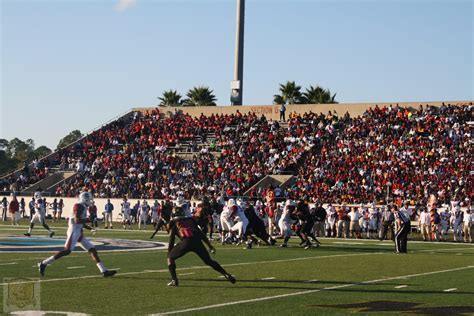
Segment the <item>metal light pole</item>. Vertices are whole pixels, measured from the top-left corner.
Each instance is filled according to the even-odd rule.
[[[231,96],[230,98],[232,105],[242,105],[243,95],[243,69],[244,47],[244,31],[245,9],[245,0],[237,0],[236,28],[236,45],[235,49],[234,72],[234,79],[231,83]]]

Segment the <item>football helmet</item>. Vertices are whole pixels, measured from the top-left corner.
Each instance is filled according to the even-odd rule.
[[[232,198],[227,201],[227,206],[229,207],[236,206],[236,203],[235,199]]]
[[[92,204],[93,198],[92,194],[89,192],[81,192],[78,199],[79,201],[79,203],[84,204],[88,207],[89,206]]]
[[[185,213],[183,208],[179,206],[175,206],[172,211],[172,219],[184,218],[185,217]]]

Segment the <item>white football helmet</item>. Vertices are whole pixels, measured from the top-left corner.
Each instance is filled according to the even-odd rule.
[[[41,199],[42,197],[42,196],[41,192],[38,191],[34,193],[34,198],[37,199]]]
[[[227,206],[230,207],[234,206],[236,205],[236,201],[232,198],[227,201]]]
[[[177,207],[181,207],[186,204],[186,203],[185,199],[181,196],[178,196],[175,202],[175,204]]]
[[[93,198],[92,194],[89,192],[81,192],[79,196],[79,203],[84,204],[87,206],[90,206],[92,204]]]

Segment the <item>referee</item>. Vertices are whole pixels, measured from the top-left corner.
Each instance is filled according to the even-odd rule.
[[[398,210],[397,206],[393,204],[391,207],[392,211],[394,214],[395,219],[398,223],[398,229],[395,234],[395,245],[396,249],[395,254],[403,253],[407,253],[407,240],[411,227],[410,218],[408,214],[403,211]]]

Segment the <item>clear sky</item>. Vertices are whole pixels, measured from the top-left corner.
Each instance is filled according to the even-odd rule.
[[[220,105],[228,105],[233,72],[236,1],[232,0],[1,0],[1,75],[0,138],[31,138],[39,145],[55,148],[60,138],[75,129],[89,131],[130,108],[137,106],[155,106],[163,90],[176,89],[183,95],[193,86],[206,85],[213,89]],[[279,83],[292,79],[304,87],[319,84],[336,92],[338,102],[473,100],[473,28],[474,12],[472,0],[414,1],[388,1],[246,0],[244,83],[244,104],[271,104]]]

